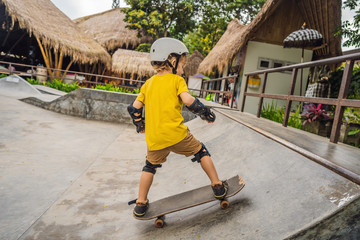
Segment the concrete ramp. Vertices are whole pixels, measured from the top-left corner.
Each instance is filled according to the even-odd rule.
[[[155,229],[153,221],[137,221],[132,216],[132,208],[127,205],[128,201],[137,197],[138,183],[141,169],[144,164],[146,153],[146,143],[143,135],[136,134],[133,128],[125,128],[115,141],[106,148],[86,170],[49,208],[22,236],[21,239],[283,239],[287,238],[294,239],[359,239],[360,189],[358,185],[313,162],[301,155],[259,134],[244,126],[218,114],[215,124],[208,124],[198,118],[187,123],[193,134],[206,145],[211,153],[221,179],[229,178],[239,173],[247,184],[240,193],[230,199],[230,209],[221,210],[219,204],[215,202],[168,215],[166,219],[167,225],[162,229]],[[199,164],[193,163],[187,158],[171,153],[167,161],[157,173],[149,196],[150,202],[171,195],[205,185],[209,183]]]
[[[123,123],[133,123],[128,113],[127,108],[136,98],[137,94],[132,94],[100,90],[85,88],[81,88],[50,101],[44,101],[44,99],[38,96],[36,97],[28,97],[21,100],[25,102],[48,110],[73,116],[81,117],[87,119]],[[195,116],[184,107],[183,116],[186,121],[193,119]]]
[[[41,95],[41,92],[37,90],[37,89],[22,78],[16,75],[13,75],[0,79],[0,92],[4,95],[8,95],[15,96],[13,95],[20,96],[37,96]]]

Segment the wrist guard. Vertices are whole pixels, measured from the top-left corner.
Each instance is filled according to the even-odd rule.
[[[136,127],[137,134],[138,133],[139,133],[144,130],[145,130],[145,120],[143,116],[142,117],[142,112],[143,108],[138,109],[136,108],[131,104],[127,107],[127,109],[133,121],[133,123]]]
[[[210,122],[214,122],[216,118],[215,114],[207,107],[203,104],[196,98],[195,97],[195,101],[188,107],[187,108],[193,113],[199,115],[202,120],[206,120]]]

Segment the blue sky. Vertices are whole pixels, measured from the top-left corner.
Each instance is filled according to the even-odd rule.
[[[77,1],[71,0],[51,0],[60,10],[66,14],[69,18],[74,19],[85,16],[105,11],[111,9],[113,0],[75,0]],[[342,10],[342,20],[352,20],[355,12],[350,12],[349,10]],[[120,7],[125,7],[126,5],[125,0],[120,0]],[[354,48],[343,48],[343,52],[344,51]]]

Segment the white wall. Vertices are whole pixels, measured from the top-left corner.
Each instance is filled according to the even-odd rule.
[[[244,73],[260,70],[258,66],[259,57],[278,60],[286,62],[299,63],[301,62],[301,49],[293,48],[283,48],[282,46],[258,42],[250,41],[248,43],[244,67]],[[280,94],[288,95],[291,79],[291,72],[283,73],[269,73],[265,93]],[[246,96],[245,112],[256,114],[258,106],[259,98],[251,97]],[[246,77],[242,76],[241,90],[238,107],[241,108]],[[304,69],[303,74],[303,81],[302,94],[305,95],[305,90],[309,69]],[[305,50],[304,55],[304,62],[311,61],[313,52],[312,50]],[[300,91],[300,71],[299,69],[295,90],[295,95],[299,95]],[[277,102],[277,106],[284,106],[287,102],[268,99],[264,99],[264,103],[271,103],[272,101]],[[248,88],[248,92],[261,93],[261,87],[257,89]],[[263,75],[260,75],[263,81]],[[293,106],[296,105],[293,101]]]
[[[190,76],[188,80],[188,84],[189,92],[194,96],[195,96],[199,97],[201,88],[202,78],[201,78]],[[197,89],[200,91],[192,90],[190,89]]]

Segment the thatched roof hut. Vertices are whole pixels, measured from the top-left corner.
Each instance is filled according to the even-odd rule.
[[[195,50],[187,59],[187,62],[185,66],[184,67],[184,72],[185,78],[187,78],[198,73],[197,71],[200,64],[202,62],[204,58],[202,55],[199,51]]]
[[[135,49],[139,44],[147,42],[151,42],[151,39],[147,37],[137,38],[137,30],[131,30],[125,27],[127,24],[124,20],[125,15],[120,8],[116,8],[104,12],[79,18],[73,21],[80,27],[88,34],[92,37],[110,52],[114,52],[117,48],[130,49]]]
[[[63,13],[49,0],[1,0],[0,5],[4,4],[6,13],[11,17],[13,26],[16,21],[21,29],[26,29],[29,35],[34,35],[38,41],[44,55],[46,55],[45,50],[49,54],[51,48],[56,53],[62,56],[69,56],[72,62],[76,62],[85,64],[88,63],[90,64],[100,62],[110,65],[111,61],[111,58],[107,52],[95,41],[78,28],[76,24]]]
[[[244,26],[236,19],[229,23],[227,30],[212,50],[200,65],[199,72],[206,73],[211,73],[216,66],[221,73],[241,49],[246,45],[249,40],[274,44],[282,46],[284,39],[292,32],[299,29],[305,21],[307,23],[307,27],[317,30],[323,35],[325,44],[313,52],[315,59],[341,55],[341,38],[333,36],[335,28],[341,24],[341,0],[314,1],[302,0],[268,0],[257,15],[249,25]]]
[[[132,50],[119,49],[113,54],[112,63],[112,71],[123,75],[125,74],[129,74],[134,77],[136,74],[138,77],[143,76],[151,76],[157,73],[153,68],[150,63],[150,54],[148,53],[134,51]]]

